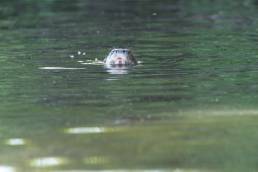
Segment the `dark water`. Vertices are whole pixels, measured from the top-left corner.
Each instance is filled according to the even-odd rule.
[[[161,1],[147,0],[142,1],[132,0],[95,1],[87,0],[50,0],[40,1],[24,0],[19,2],[9,1],[1,1],[0,6],[0,142],[0,172],[76,172],[99,171],[158,171],[194,172],[213,171],[257,171],[258,153],[257,149],[258,133],[258,93],[258,3],[253,0],[227,0],[223,1],[201,0],[192,1],[184,0],[165,0]],[[127,70],[108,70],[94,62],[96,58],[102,60],[113,47],[130,48],[142,64]]]

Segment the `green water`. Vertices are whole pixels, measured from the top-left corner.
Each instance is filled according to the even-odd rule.
[[[100,0],[46,0],[42,1],[24,0],[18,2],[2,0],[0,4],[0,131],[0,172],[42,172],[133,171],[160,172],[173,171],[177,172],[230,171],[258,171],[258,107],[258,2],[254,0],[221,0],[217,1],[207,0],[165,0],[161,1],[151,0],[114,0],[110,1]],[[141,64],[130,69],[120,70],[105,69],[103,65],[94,64],[95,58],[102,60],[112,48],[118,47],[131,49]]]

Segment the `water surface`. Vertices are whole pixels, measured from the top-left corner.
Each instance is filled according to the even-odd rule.
[[[257,36],[257,2],[253,0],[238,1],[203,1],[165,0],[161,2],[152,0],[145,1],[127,0],[103,1],[77,0],[73,1],[61,0],[48,0],[37,2],[28,0],[19,2],[3,1],[0,10],[0,69],[1,73],[0,82],[0,172],[55,172],[120,171],[187,171],[257,171],[257,132],[258,111],[257,107],[258,75],[257,59],[258,55]],[[105,68],[99,63],[111,49],[117,47],[130,48],[142,64],[129,69],[114,70]]]

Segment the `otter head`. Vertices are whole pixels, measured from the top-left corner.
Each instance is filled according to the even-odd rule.
[[[129,49],[113,49],[109,54],[104,60],[104,63],[108,66],[119,66],[136,65],[137,63],[137,61],[136,60]]]

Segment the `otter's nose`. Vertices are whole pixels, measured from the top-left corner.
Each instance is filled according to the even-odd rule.
[[[117,64],[121,64],[119,65],[123,64],[122,58],[120,57],[118,57],[117,60]]]

